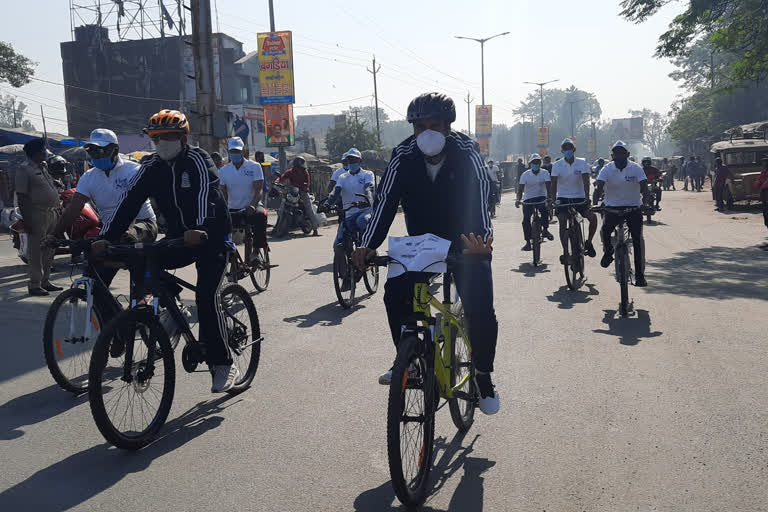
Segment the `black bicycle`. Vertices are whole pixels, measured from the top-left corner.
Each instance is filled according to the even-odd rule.
[[[342,231],[342,251],[334,250],[333,271],[334,287],[339,304],[345,309],[349,309],[354,302],[357,284],[361,278],[369,294],[374,295],[378,289],[379,279],[379,268],[373,265],[363,272],[356,268],[352,261],[352,255],[361,243],[361,233],[348,231],[345,226],[345,213],[351,209],[356,208],[365,209],[371,206],[364,194],[356,194],[366,200],[351,204],[349,208],[343,210],[339,208],[339,220]]]
[[[588,204],[587,200],[560,206],[566,208],[566,248],[562,262],[564,269],[567,285],[569,289],[574,290],[580,288],[584,281],[585,252],[584,248],[583,219],[576,208]]]
[[[541,216],[538,208],[534,207],[543,204],[548,204],[550,201],[544,200],[545,201],[522,203],[525,205],[534,206],[531,222],[531,234],[533,265],[538,266],[541,262],[541,246],[543,239],[543,225]],[[549,213],[549,206],[548,208],[548,215]]]
[[[632,241],[628,226],[626,222],[626,217],[638,211],[642,211],[645,207],[639,207],[624,209],[616,209],[604,206],[592,208],[592,211],[597,211],[618,216],[620,220],[616,226],[612,235],[612,242],[614,251],[615,277],[620,286],[620,295],[619,314],[623,317],[628,316],[632,309],[632,304],[630,300],[628,291],[629,285],[634,282],[634,274],[632,266]]]
[[[91,258],[91,240],[58,240],[47,245],[54,247],[66,247],[83,255],[83,275],[72,283],[71,287],[57,296],[49,308],[46,317],[43,332],[43,347],[46,364],[54,380],[64,389],[76,394],[84,393],[88,388],[88,368],[91,351],[106,322],[124,308],[111,293],[96,271]]]
[[[271,268],[279,266],[270,264],[270,250],[268,246],[257,248],[253,247],[254,239],[252,227],[242,223],[246,209],[231,212],[232,223],[243,226],[233,229],[233,238],[237,239],[242,237],[245,248],[245,259],[240,255],[240,251],[236,249],[229,253],[228,269],[226,275],[229,282],[236,283],[248,276],[257,292],[264,292],[268,288],[271,275]]]
[[[183,288],[195,291],[194,286],[160,268],[157,257],[163,249],[184,247],[183,239],[165,239],[151,244],[117,245],[108,247],[105,256],[108,260],[125,262],[131,274],[131,308],[120,313],[107,324],[97,339],[90,362],[88,388],[91,411],[98,428],[108,442],[122,449],[137,450],[149,444],[163,427],[171,408],[175,389],[175,360],[171,338],[184,337],[185,343],[181,358],[184,369],[190,373],[207,360],[205,345],[197,340],[192,332],[187,317],[177,303],[178,297]],[[229,393],[240,393],[249,387],[257,371],[262,340],[257,312],[249,294],[241,285],[229,283],[221,289],[217,305],[223,313],[229,347],[241,376]],[[134,298],[152,294],[151,303],[142,304]]]

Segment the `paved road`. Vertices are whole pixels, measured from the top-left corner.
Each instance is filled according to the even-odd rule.
[[[749,511],[768,510],[768,386],[765,341],[768,292],[768,253],[756,248],[766,234],[757,210],[723,215],[713,212],[708,194],[678,192],[666,194],[659,224],[646,228],[649,288],[632,290],[637,316],[616,320],[618,288],[610,273],[589,260],[587,286],[576,292],[566,290],[555,243],[544,244],[544,266],[535,270],[521,251],[520,214],[507,194],[496,223],[495,290],[500,329],[496,379],[504,408],[495,418],[480,416],[469,433],[458,437],[445,409],[438,414],[433,492],[424,510],[549,511]],[[301,238],[273,243],[274,261],[279,262],[269,291],[254,298],[267,336],[253,389],[235,398],[211,396],[206,375],[179,373],[175,402],[162,438],[140,453],[125,453],[106,445],[94,425],[86,402],[57,389],[44,366],[40,337],[47,301],[25,298],[23,275],[6,242],[0,242],[0,288],[3,355],[0,368],[0,510],[135,510],[372,511],[399,510],[389,483],[385,445],[385,391],[375,380],[390,364],[394,352],[387,336],[381,294],[363,300],[349,313],[336,306],[329,265],[333,227],[325,227],[321,238]],[[57,273],[57,283],[68,283],[65,273]]]

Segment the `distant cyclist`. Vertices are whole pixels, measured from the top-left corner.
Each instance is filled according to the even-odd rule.
[[[349,160],[348,162],[349,151],[343,155],[341,162],[342,166],[336,169],[333,173],[328,185],[327,192],[329,194],[331,194],[335,188],[336,184],[338,180],[341,175],[349,170]]]
[[[356,148],[352,148],[345,154],[348,164],[348,171],[339,176],[334,189],[325,202],[329,206],[341,201],[344,211],[344,225],[340,224],[337,236],[334,242],[334,250],[341,249],[343,229],[347,229],[351,232],[365,232],[371,217],[371,205],[373,205],[374,173],[361,168],[362,155]],[[369,207],[361,208],[353,205],[367,200]],[[361,198],[358,194],[365,196]]]
[[[267,213],[261,202],[264,186],[264,176],[262,168],[258,162],[248,159],[248,151],[240,137],[231,137],[228,142],[229,162],[219,170],[219,176],[221,188],[227,201],[230,212],[244,210],[244,214],[233,217],[233,227],[250,226],[253,237],[253,248],[250,238],[246,239],[245,253],[251,261],[257,256],[257,251],[252,250],[267,247]]]
[[[553,166],[550,155],[547,155],[543,157],[543,161],[540,167],[548,172],[551,172]],[[529,164],[530,166],[530,161]]]
[[[590,168],[584,159],[575,157],[575,143],[567,137],[561,144],[561,150],[563,154],[563,159],[556,162],[551,172],[552,186],[556,200],[556,210],[559,223],[559,234],[564,253],[559,260],[564,264],[568,245],[567,219],[569,204],[583,203],[579,206],[573,207],[589,222],[588,237],[584,244],[585,253],[590,257],[595,257],[596,253],[592,241],[597,230],[597,215],[590,211],[589,203],[590,179]]]
[[[613,209],[622,210],[636,208],[647,204],[648,191],[646,175],[641,167],[635,163],[630,161],[628,147],[623,141],[619,140],[612,146],[611,155],[613,161],[604,167],[599,176],[596,184],[601,197],[604,190],[604,205]],[[635,266],[635,285],[639,287],[646,287],[643,229],[643,219],[642,210],[638,210],[625,217],[633,243]],[[620,223],[621,217],[613,213],[606,212],[601,232],[604,253],[600,263],[603,268],[607,268],[613,261],[613,255],[612,234],[615,227]]]
[[[641,160],[641,164],[649,184],[662,180],[662,172],[657,167],[653,166],[652,159],[646,156]],[[660,187],[655,198],[651,196],[651,201],[656,203],[651,205],[658,211],[661,211],[660,204],[662,196],[662,191]]]
[[[535,208],[539,211],[542,221],[543,235],[549,240],[553,240],[554,236],[548,231],[549,224],[547,202],[551,196],[550,187],[551,178],[548,171],[542,168],[542,158],[537,154],[532,154],[529,160],[530,169],[521,175],[515,206],[519,208],[522,198],[523,210],[523,220],[522,225],[525,242],[522,251],[532,251],[531,218]],[[528,204],[530,203],[543,203],[541,204]]]
[[[384,240],[401,204],[404,212],[408,234],[413,236],[431,233],[452,242],[451,249],[455,252],[467,251],[491,256],[492,247],[492,229],[487,202],[490,184],[476,143],[466,135],[450,129],[456,118],[455,104],[452,99],[441,93],[427,93],[416,97],[407,108],[407,121],[413,125],[414,133],[394,149],[388,168],[379,186],[377,202],[371,221],[362,238],[362,245],[353,256],[356,266],[362,269]],[[472,343],[472,359],[476,367],[476,382],[480,397],[478,407],[486,414],[495,414],[499,409],[499,394],[492,383],[498,329],[493,300],[493,284],[490,259],[460,262],[454,270],[455,282],[464,307]],[[413,315],[412,297],[415,284],[425,277],[406,273],[386,281],[384,299],[393,341],[399,343],[401,326]],[[389,385],[392,377],[391,369],[379,378],[379,384]]]
[[[144,162],[123,192],[113,213],[103,220],[102,236],[106,239],[94,243],[94,252],[99,256],[108,244],[117,242],[136,217],[147,199],[153,198],[166,223],[166,237],[171,238],[184,237],[185,248],[167,249],[159,255],[159,264],[164,269],[182,268],[195,262],[197,269],[196,299],[199,321],[200,339],[205,343],[207,361],[212,371],[212,393],[225,392],[233,386],[240,374],[233,362],[227,339],[226,321],[219,303],[219,287],[225,275],[228,247],[227,242],[231,227],[230,217],[226,202],[220,190],[218,171],[209,154],[200,148],[188,145],[189,124],[185,115],[179,111],[165,109],[153,115],[144,131],[156,146],[155,154]]]
[[[488,160],[487,169],[488,177],[491,182],[491,188],[489,198],[489,203],[494,202],[494,204],[498,204],[499,200],[500,188],[500,182],[499,178],[500,170],[499,166],[492,160]]]

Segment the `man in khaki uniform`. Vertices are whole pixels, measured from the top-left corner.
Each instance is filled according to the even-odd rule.
[[[28,289],[31,296],[44,296],[53,291],[59,291],[63,288],[53,285],[49,280],[55,249],[42,247],[42,241],[47,234],[51,233],[57,222],[59,204],[59,195],[53,180],[48,172],[45,160],[46,152],[44,139],[34,139],[23,145],[28,161],[17,171],[15,185],[18,203],[28,236],[29,278]]]

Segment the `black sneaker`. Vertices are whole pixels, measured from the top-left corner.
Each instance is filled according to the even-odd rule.
[[[500,397],[493,384],[490,373],[481,372],[477,371],[475,375],[475,381],[479,395],[478,407],[485,415],[492,415],[498,413],[500,406]]]
[[[522,248],[521,250],[524,251],[531,251],[532,249],[531,243],[529,242],[527,242]]]
[[[554,240],[554,235],[549,232],[548,230],[544,230],[543,232],[543,236],[548,240],[550,241]]]
[[[643,274],[636,274],[635,279],[635,286],[640,287],[645,287],[647,286],[647,282]]]
[[[606,268],[612,263],[614,259],[612,254],[610,253],[604,253],[604,254],[601,259],[600,263],[601,267]]]
[[[584,245],[585,252],[588,257],[592,257],[592,258],[596,257],[596,251],[591,241],[586,241]]]
[[[559,256],[559,260],[560,264],[565,265],[566,263],[566,254],[565,256],[564,254]]]

